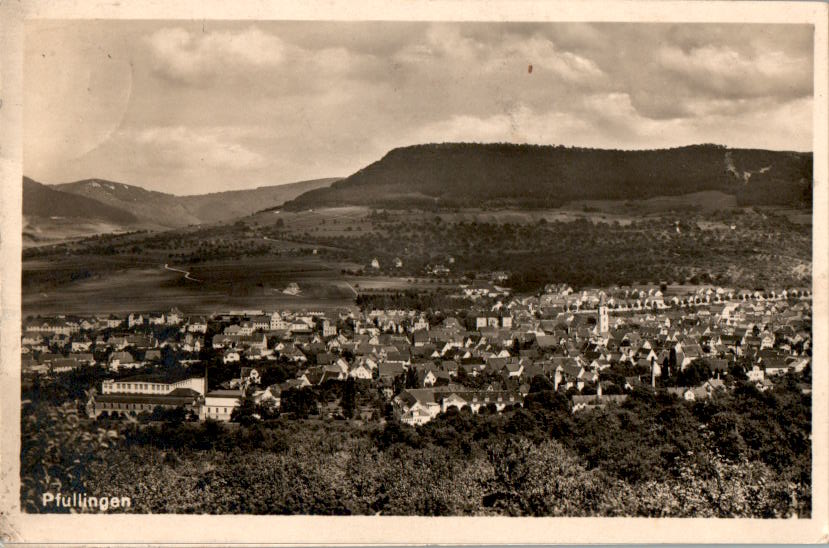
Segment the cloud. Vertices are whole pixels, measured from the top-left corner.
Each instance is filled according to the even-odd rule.
[[[812,91],[811,59],[806,57],[792,57],[781,51],[767,51],[750,56],[727,46],[707,45],[686,51],[677,47],[671,46],[661,48],[657,54],[657,61],[662,67],[683,80],[695,90],[714,95],[730,97],[752,97],[773,95],[788,98],[793,98],[811,95]]]
[[[279,65],[284,57],[285,44],[277,37],[264,32],[256,27],[250,27],[241,31],[220,31],[203,34],[198,34],[179,27],[159,29],[146,38],[152,52],[158,73],[170,79],[183,82],[192,82],[225,74],[254,69],[271,68]]]
[[[533,65],[533,71],[549,71],[556,77],[572,84],[598,84],[605,75],[595,62],[589,58],[570,51],[563,51],[556,46],[553,41],[537,35],[527,38],[516,36],[511,36],[506,40],[502,49],[495,57],[494,63],[506,58],[522,58],[529,64]]]
[[[119,137],[141,150],[145,156],[159,167],[178,168],[196,165],[221,170],[254,170],[267,166],[267,160],[263,155],[251,150],[239,142],[239,138],[250,130],[242,128],[203,128],[198,130],[179,126],[170,127],[152,127],[139,130],[120,132]]]
[[[525,105],[519,105],[506,112],[484,117],[466,115],[460,116],[453,116],[448,119],[424,125],[406,137],[410,141],[404,144],[414,144],[428,142],[504,142],[527,143],[561,143],[567,136],[590,129],[587,123],[565,112],[537,112]]]
[[[533,65],[537,80],[549,76],[570,84],[598,82],[604,75],[598,65],[590,59],[575,52],[561,49],[550,39],[540,34],[527,35],[510,32],[505,33],[496,40],[484,38],[472,28],[445,24],[431,24],[422,40],[414,42],[397,53],[394,58],[399,62],[414,66],[425,65],[433,68],[438,62],[440,72],[446,74],[464,74],[473,71],[482,78],[495,77],[507,73],[514,77],[513,68],[527,69],[528,65]]]
[[[82,21],[32,24],[41,31],[26,35],[25,90],[26,167],[30,174],[50,182],[99,176],[188,193],[190,184],[213,190],[352,173],[396,146],[435,141],[505,141],[619,148],[654,148],[704,142],[764,148],[807,150],[811,148],[812,76],[812,29],[809,25],[351,22],[209,22],[206,33],[200,22]]]
[[[736,111],[730,110],[732,100],[690,105],[698,114],[685,118],[655,119],[644,116],[634,107],[630,96],[625,93],[612,92],[588,95],[572,103],[567,111],[540,111],[521,105],[509,112],[484,117],[468,116],[455,116],[443,121],[427,124],[410,133],[395,140],[395,147],[428,142],[507,142],[579,146],[605,148],[640,149],[664,148],[712,141],[709,136],[716,133],[718,137],[714,141],[728,146],[765,148],[769,126],[774,128],[785,149],[808,150],[811,146],[812,99],[798,99],[781,104],[756,104],[767,100],[739,101]]]

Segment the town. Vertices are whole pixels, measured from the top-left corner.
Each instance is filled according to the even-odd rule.
[[[101,375],[88,389],[86,411],[90,418],[164,420],[174,417],[204,421],[255,421],[273,417],[395,421],[419,426],[452,409],[492,414],[521,405],[531,390],[552,390],[566,395],[573,413],[621,403],[636,389],[662,390],[688,402],[709,399],[745,380],[761,391],[774,390],[775,380],[811,366],[811,291],[800,288],[761,291],[735,290],[718,287],[621,287],[577,290],[557,283],[532,296],[512,296],[504,289],[465,292],[475,303],[464,315],[440,311],[376,309],[325,311],[232,310],[205,316],[189,315],[176,308],[158,313],[80,317],[62,316],[27,318],[22,335],[23,389],[68,373],[97,368]]]

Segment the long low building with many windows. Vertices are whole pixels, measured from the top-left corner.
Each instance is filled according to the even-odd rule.
[[[102,414],[107,413],[111,416],[116,415],[125,415],[129,414],[136,415],[143,413],[152,413],[157,406],[166,409],[175,409],[180,407],[199,415],[201,402],[201,394],[189,388],[178,388],[167,394],[120,394],[116,393],[102,394],[95,396],[91,404],[89,415],[96,418]]]
[[[152,413],[156,407],[171,409],[182,407],[200,416],[206,382],[206,377],[172,378],[162,375],[136,375],[127,378],[106,380],[102,382],[100,394],[96,394],[89,403],[88,409],[90,416],[97,417],[104,413],[111,415],[139,414],[144,412]]]
[[[187,388],[204,395],[205,378],[201,377],[194,377],[176,380],[171,380],[161,375],[137,375],[126,378],[106,380],[102,382],[102,394],[142,394],[161,395],[170,393],[178,388]]]

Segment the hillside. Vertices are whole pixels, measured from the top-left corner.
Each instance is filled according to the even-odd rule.
[[[307,192],[286,205],[286,209],[297,210],[326,206],[359,205],[390,208],[421,208],[510,206],[527,208],[556,207],[576,200],[627,200],[679,195],[708,191],[717,191],[735,196],[739,205],[766,205],[811,206],[812,154],[748,149],[730,149],[716,145],[697,145],[671,149],[631,151],[506,144],[447,143],[420,145],[395,149],[380,160],[329,187]]]
[[[56,185],[55,188],[65,192],[87,197],[112,206],[129,210],[143,221],[159,227],[176,227],[199,223],[200,219],[191,213],[179,198],[173,195],[149,190],[136,186],[99,179],[90,179],[75,182]]]
[[[130,211],[143,223],[159,227],[168,228],[230,220],[256,212],[264,207],[277,206],[307,191],[327,186],[338,179],[332,178],[315,180],[244,190],[188,196],[177,196],[126,184],[98,179],[91,179],[57,185],[53,187],[64,193],[95,200],[111,207]]]
[[[24,177],[23,182],[23,216],[45,217],[50,219],[65,218],[75,218],[93,221],[99,221],[122,225],[127,225],[137,223],[139,219],[132,213],[124,209],[110,205],[89,197],[59,190]]]
[[[304,193],[315,189],[327,187],[340,178],[327,178],[305,181],[275,186],[266,186],[248,190],[232,191],[199,195],[180,197],[184,202],[185,207],[203,222],[210,222],[223,221],[249,215],[268,207],[276,207],[299,196]]]

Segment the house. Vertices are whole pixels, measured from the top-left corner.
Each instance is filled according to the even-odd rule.
[[[160,362],[162,358],[161,351],[157,349],[150,349],[145,352],[144,359],[146,361],[153,361]]]
[[[240,378],[243,385],[256,384],[260,384],[261,378],[259,371],[257,369],[249,367],[241,367]]]
[[[164,325],[167,323],[166,319],[166,315],[162,313],[161,315],[153,314],[148,315],[148,323],[151,325]]]
[[[42,320],[38,320],[32,323],[26,325],[25,330],[32,332],[50,333],[68,335],[72,334],[72,328],[66,321],[59,319],[46,319]]]
[[[337,336],[338,330],[336,325],[327,320],[324,320],[322,326],[322,334],[324,338],[335,337]]]
[[[72,352],[89,351],[92,345],[92,341],[85,337],[83,339],[77,340],[72,341],[71,348]]]
[[[459,395],[455,393],[451,393],[440,401],[441,408],[441,412],[445,412],[449,409],[453,407],[460,410],[467,406],[469,402],[465,399]]]
[[[193,333],[200,333],[204,334],[207,330],[207,321],[202,317],[196,317],[189,320],[186,328],[188,332]]]
[[[343,381],[348,377],[347,373],[342,370],[342,368],[335,364],[330,364],[332,365],[323,366],[321,370],[321,377],[318,384],[322,384],[329,380]]]
[[[508,378],[520,378],[524,371],[524,365],[520,363],[508,363],[505,368]]]
[[[67,372],[79,368],[80,364],[75,358],[61,358],[51,362],[50,368],[53,373],[58,373]]]
[[[421,407],[415,407],[406,411],[401,415],[400,420],[401,422],[412,426],[416,426],[425,424],[434,418],[430,413],[429,410]]]
[[[106,340],[106,345],[116,350],[122,350],[128,346],[129,342],[125,336],[111,336]]]
[[[129,352],[123,351],[118,351],[111,354],[108,361],[109,368],[116,371],[122,368],[133,368],[138,367],[142,364],[136,360]]]
[[[199,353],[204,343],[202,338],[193,336],[189,331],[185,336],[184,341],[181,347],[184,351],[188,352],[192,352]]]
[[[174,307],[166,314],[166,325],[178,325],[182,320],[182,313],[178,308]]]
[[[379,363],[379,380],[391,383],[397,376],[404,374],[405,370],[402,364],[383,361]]]
[[[357,379],[364,380],[368,380],[372,379],[372,370],[367,364],[363,363],[359,363],[352,366],[349,372],[348,371],[348,376]]]
[[[420,347],[424,346],[428,344],[430,339],[428,331],[424,330],[419,330],[412,333],[412,340],[415,347]]]
[[[271,323],[271,317],[266,315],[256,315],[251,317],[249,322],[253,330],[253,331],[262,330],[269,330]]]
[[[70,356],[76,360],[81,364],[88,365],[94,365],[96,362],[92,353],[74,353]]]
[[[764,367],[765,374],[770,376],[783,375],[794,369],[781,357],[769,357],[767,358],[762,358],[761,362]]]
[[[751,370],[746,373],[748,380],[752,382],[760,382],[764,380],[765,376],[765,372],[758,364],[754,364]]]
[[[113,315],[110,315],[102,321],[106,327],[111,329],[120,327],[124,320]]]
[[[452,385],[432,388],[406,389],[393,399],[392,403],[396,410],[400,412],[400,420],[405,423],[414,425],[423,424],[451,408],[461,409],[468,408],[471,412],[476,413],[482,408],[493,408],[497,412],[503,411],[507,406],[523,404],[523,397],[520,392],[475,390],[471,390],[462,386]]]
[[[434,386],[438,378],[435,372],[434,372],[431,367],[424,371],[421,384],[424,386],[429,387]]]
[[[277,385],[273,385],[261,390],[256,390],[253,394],[253,400],[255,404],[262,404],[268,402],[272,402],[275,408],[279,408],[281,405],[281,397],[282,389]]]
[[[134,334],[127,334],[125,337],[127,345],[139,349],[154,348],[158,346],[157,342],[154,337],[150,335]]]
[[[241,390],[214,390],[206,394],[202,408],[201,406],[200,420],[212,420],[225,422],[229,422],[234,408],[240,406],[243,393]]]
[[[691,388],[685,387],[673,387],[667,388],[667,392],[687,401],[697,401],[709,398],[710,394],[703,385],[698,387]]]
[[[224,354],[223,359],[224,364],[239,362],[241,358],[239,352],[234,350],[230,350]]]

